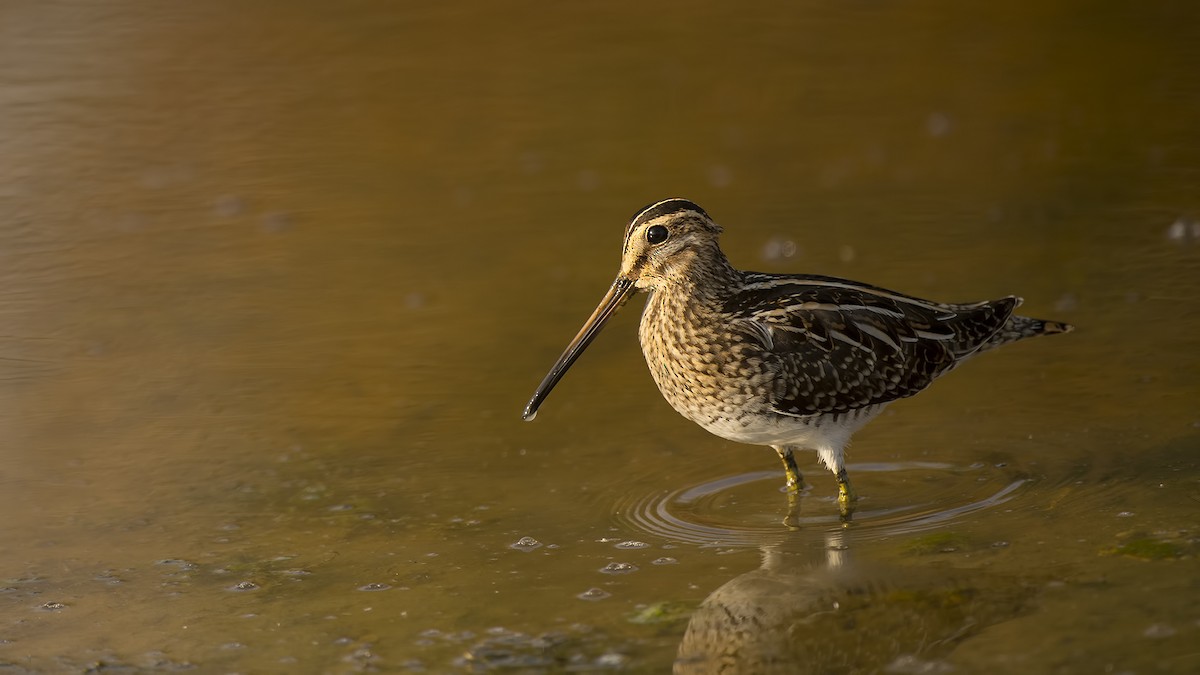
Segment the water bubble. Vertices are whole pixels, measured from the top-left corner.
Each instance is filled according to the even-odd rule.
[[[709,167],[708,174],[709,182],[713,187],[722,188],[727,187],[730,183],[732,179],[732,172],[727,166],[721,165],[714,165]]]
[[[955,669],[947,663],[939,661],[925,661],[913,655],[901,655],[885,667],[884,672],[893,673],[918,673],[930,675],[953,672]]]
[[[613,547],[620,549],[638,549],[647,548],[651,545],[647,543],[638,541],[631,540],[618,543]]]
[[[580,190],[585,191],[593,191],[600,185],[600,176],[596,171],[588,169],[583,169],[577,175],[577,184]]]
[[[289,214],[281,212],[271,212],[263,215],[261,225],[263,231],[273,233],[283,232],[291,227],[292,219]]]
[[[797,246],[794,240],[777,236],[768,240],[764,246],[762,256],[764,260],[772,262],[794,257],[797,252]]]
[[[577,595],[576,597],[583,600],[594,601],[602,600],[612,596],[611,594],[599,588],[593,587],[584,592]]]
[[[369,646],[362,646],[348,654],[342,658],[343,662],[356,664],[360,670],[365,670],[372,663],[379,659],[371,650]]]
[[[60,610],[65,609],[68,605],[64,603],[55,601],[49,601],[40,606],[41,609],[49,611],[56,611]]]
[[[1161,639],[1174,636],[1177,632],[1172,626],[1166,624],[1158,623],[1147,627],[1143,632],[1143,636],[1152,639]]]
[[[469,186],[459,186],[455,189],[454,196],[454,201],[456,206],[463,208],[471,206],[475,200],[475,193]]]
[[[1180,217],[1173,222],[1168,228],[1167,233],[1168,240],[1176,242],[1183,242],[1189,240],[1200,240],[1200,222],[1187,217]]]
[[[678,560],[672,557],[661,557],[652,561],[652,565],[667,565],[678,564]]]
[[[1118,513],[1117,512],[1116,517],[1125,518],[1133,517],[1136,513],[1129,511],[1122,511]]]
[[[613,562],[600,569],[600,572],[608,574],[625,574],[637,571],[638,569],[635,565],[628,563]]]
[[[614,652],[608,652],[595,659],[595,666],[602,668],[620,668],[626,664],[628,660],[627,656]]]
[[[524,536],[517,541],[509,545],[509,548],[526,552],[532,551],[542,546],[543,544],[534,538],[528,536]]]
[[[388,590],[392,587],[388,584],[384,583],[376,583],[372,582],[361,586],[356,590],[367,592],[381,591]]]
[[[214,211],[219,217],[228,218],[234,217],[241,214],[245,208],[245,203],[241,198],[235,195],[222,195],[215,200],[214,205]]]
[[[526,152],[520,158],[520,164],[523,171],[527,174],[533,175],[541,172],[544,162],[541,154],[534,152]]]
[[[228,588],[228,590],[241,592],[258,590],[259,585],[251,581],[241,581]]]
[[[951,125],[949,117],[942,113],[938,112],[934,112],[929,115],[926,120],[926,131],[932,137],[941,137],[945,135],[949,132]]]
[[[1066,292],[1055,301],[1053,307],[1056,312],[1071,312],[1076,310],[1079,305],[1079,301],[1076,295],[1070,292]]]

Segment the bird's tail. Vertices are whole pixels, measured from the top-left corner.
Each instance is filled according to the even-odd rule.
[[[980,351],[982,351],[1030,337],[1070,332],[1074,330],[1074,326],[1063,322],[1039,319],[1012,314],[1002,327],[985,343],[981,347]],[[1017,304],[1019,305],[1021,301],[1018,297]]]

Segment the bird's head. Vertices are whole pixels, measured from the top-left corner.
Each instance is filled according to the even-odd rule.
[[[701,207],[685,199],[673,198],[657,202],[638,211],[626,227],[618,281],[626,280],[638,289],[651,290],[682,280],[697,270],[697,262],[701,261],[717,250],[717,238],[722,230]]]
[[[702,261],[721,256],[717,244],[717,237],[721,230],[702,208],[687,199],[673,198],[654,203],[638,211],[626,227],[620,271],[608,292],[543,380],[524,411],[523,419],[532,420],[541,404],[564,374],[635,290],[655,290],[687,279],[705,269]]]

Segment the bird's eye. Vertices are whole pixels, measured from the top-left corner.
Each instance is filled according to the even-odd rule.
[[[667,228],[661,225],[656,225],[649,228],[646,232],[646,239],[649,244],[656,245],[666,241],[669,236],[669,232]]]

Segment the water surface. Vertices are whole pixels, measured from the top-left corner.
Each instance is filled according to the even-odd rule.
[[[937,3],[805,3],[785,11],[608,2],[605,6],[472,3],[413,8],[374,3],[89,2],[7,2],[0,17],[0,671],[403,672],[614,670],[633,672],[853,672],[1193,672],[1200,667],[1196,550],[1200,433],[1200,46],[1190,3],[1106,9],[1089,3],[949,8]],[[616,319],[553,393],[533,425],[519,420],[524,402],[616,273],[624,220],[642,204],[675,194],[697,200],[726,228],[722,246],[741,268],[841,275],[948,302],[1022,294],[1026,312],[1077,324],[1077,333],[1015,345],[966,365],[917,398],[899,403],[857,435],[848,461],[863,503],[850,528],[837,521],[834,480],[808,455],[799,529],[789,529],[775,454],[712,437],[672,412],[649,380],[634,338],[638,300]]]

